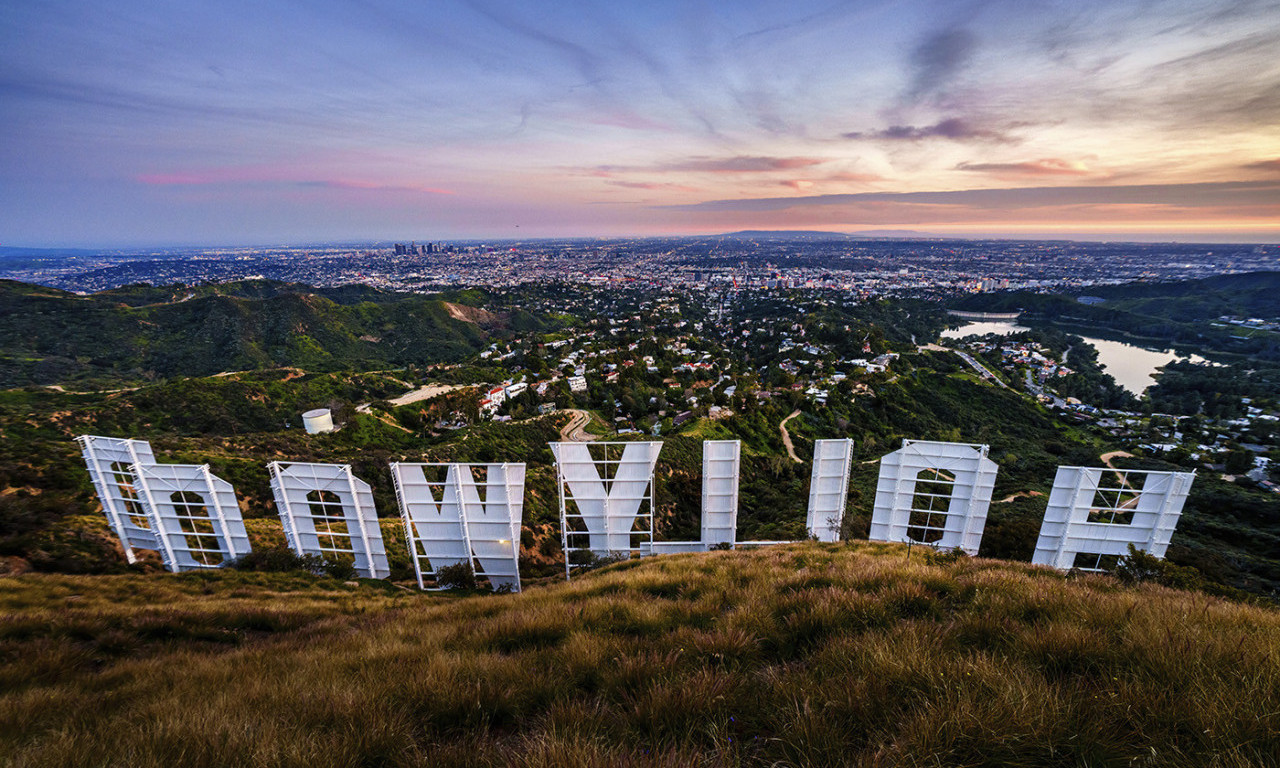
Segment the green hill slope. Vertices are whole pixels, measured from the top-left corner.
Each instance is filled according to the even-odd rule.
[[[523,312],[509,317],[484,314],[480,323],[440,298],[386,292],[362,286],[321,289],[262,281],[193,288],[129,286],[88,296],[9,281],[0,281],[0,388],[83,380],[121,381],[215,374],[224,371],[292,365],[318,371],[370,368],[462,360],[485,346],[493,333],[502,333],[511,322],[538,327],[542,321]]]
[[[1280,761],[1280,612],[1152,586],[1126,587],[1107,577],[1072,578],[1044,569],[987,560],[925,560],[894,545],[798,545],[639,560],[519,595],[455,599],[295,576],[233,573],[110,577],[28,576],[1,581],[0,763],[25,766],[350,765],[521,766],[1261,765]]]
[[[1266,360],[1280,360],[1280,334],[1260,333],[1241,339],[1240,328],[1213,323],[1222,315],[1242,315],[1266,318],[1280,317],[1280,272],[1258,272],[1167,283],[1140,283],[1084,288],[1081,292],[1103,301],[1091,304],[1080,303],[1075,296],[1018,292],[973,295],[953,302],[954,309],[999,312],[1024,311],[1023,320],[1042,320],[1110,329],[1143,338],[1154,339],[1225,353],[1242,354]]]

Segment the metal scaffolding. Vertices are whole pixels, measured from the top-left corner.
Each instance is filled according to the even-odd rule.
[[[520,591],[519,556],[526,465],[522,463],[471,464],[457,463],[392,463],[391,471],[406,532],[406,538],[420,588],[438,588],[437,577],[442,568],[465,563],[476,576],[487,580],[491,588]]]
[[[268,466],[273,494],[289,546],[299,555],[310,554],[350,561],[359,575],[366,578],[385,578],[390,572],[372,493],[368,484],[354,477],[349,465],[313,463],[292,463],[272,462]]]
[[[1159,558],[1164,557],[1196,474],[1063,466],[1058,468],[1032,562],[1061,569],[1104,570],[1127,553],[1130,545]]]
[[[976,555],[979,548],[998,468],[987,456],[988,445],[905,440],[901,449],[882,457],[869,539],[879,541],[923,543],[941,549],[959,549],[970,555]]]

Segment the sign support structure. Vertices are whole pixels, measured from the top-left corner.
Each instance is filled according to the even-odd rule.
[[[95,489],[110,526],[119,539],[127,561],[132,564],[138,561],[135,549],[160,551],[160,545],[138,492],[133,467],[138,464],[155,464],[155,458],[149,442],[143,440],[84,435],[76,438]]]
[[[364,578],[385,578],[391,573],[371,490],[368,484],[354,476],[349,465],[314,463],[293,463],[271,462],[268,466],[273,494],[289,546],[300,556],[310,554],[343,559],[349,558],[357,573]]]
[[[573,563],[576,553],[589,552],[596,557],[631,557],[653,549],[654,471],[662,443],[658,441],[639,442],[549,443],[556,465],[566,579],[570,578],[572,570],[582,565]]]
[[[959,549],[971,556],[977,556],[999,466],[987,458],[988,445],[926,441],[904,440],[902,448],[882,457],[869,538],[874,541],[920,543],[947,550]]]
[[[417,581],[420,588],[443,588],[436,584],[441,568],[465,563],[474,575],[486,579],[493,590],[520,591],[519,556],[526,465],[521,463],[468,464],[464,463],[392,463],[391,471]],[[445,479],[429,479],[428,470],[437,478],[443,473]],[[484,476],[477,482],[476,471]]]
[[[1103,571],[1109,563],[1128,554],[1129,545],[1159,558],[1164,557],[1195,477],[1194,473],[1092,468],[1064,466],[1058,468],[1038,539],[1032,562],[1057,568]]]
[[[853,440],[847,439],[827,439],[815,441],[806,527],[809,533],[819,541],[830,542],[838,541],[847,503],[849,473],[852,453]]]
[[[208,465],[166,464],[135,464],[133,468],[136,485],[154,531],[163,563],[172,572],[219,568],[252,550],[233,486],[212,474]]]

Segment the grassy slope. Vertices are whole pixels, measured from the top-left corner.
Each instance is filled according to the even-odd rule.
[[[1,581],[0,762],[11,765],[671,765],[1242,765],[1280,762],[1280,612],[1157,587],[1123,588],[1104,576],[1074,579],[1044,569],[987,560],[926,563],[893,545],[801,545],[662,558],[632,563],[522,594],[459,600],[293,577],[235,574],[100,577],[30,576]]]

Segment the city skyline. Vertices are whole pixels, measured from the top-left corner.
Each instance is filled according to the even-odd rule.
[[[790,3],[509,4],[472,0],[456,3],[329,2],[299,6],[55,3],[0,9],[0,96],[8,106],[0,130],[0,245],[120,247],[378,239],[433,239],[705,234],[743,229],[920,230],[939,235],[1280,241],[1280,8],[1277,3]]]

